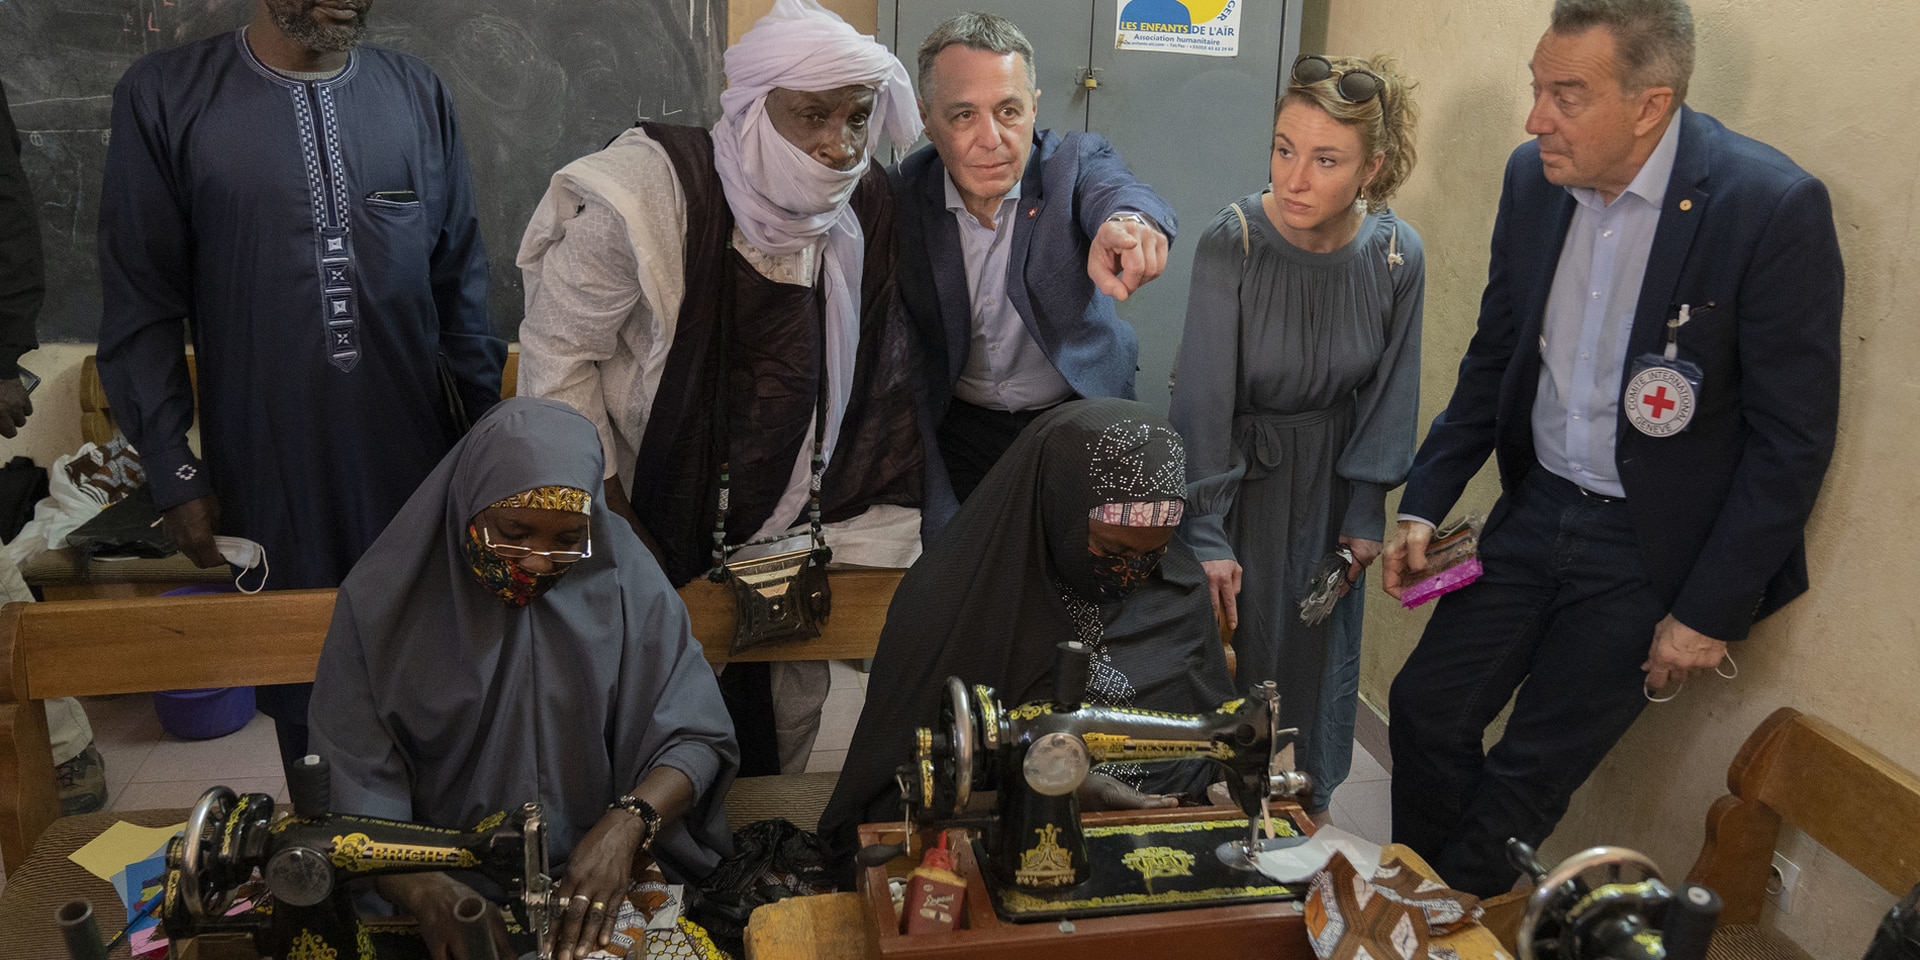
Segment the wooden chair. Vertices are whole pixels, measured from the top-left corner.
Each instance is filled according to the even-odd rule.
[[[1920,878],[1920,779],[1833,725],[1789,708],[1780,708],[1759,725],[1744,743],[1727,772],[1729,794],[1716,801],[1708,812],[1705,843],[1687,879],[1715,890],[1723,899],[1723,912],[1710,957],[1803,957],[1807,955],[1777,932],[1758,926],[1781,824],[1790,823],[1895,896],[1904,896]]]

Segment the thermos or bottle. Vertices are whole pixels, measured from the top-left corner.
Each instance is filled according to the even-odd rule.
[[[908,935],[951,931],[957,928],[962,912],[966,883],[954,870],[953,857],[948,848],[948,834],[943,830],[936,846],[927,850],[920,866],[911,872],[903,909],[903,932]]]

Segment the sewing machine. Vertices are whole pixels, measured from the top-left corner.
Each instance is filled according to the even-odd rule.
[[[1533,849],[1515,838],[1507,841],[1508,859],[1536,883],[1516,935],[1516,952],[1521,960],[1704,960],[1722,908],[1719,896],[1704,886],[1689,884],[1669,889],[1655,864],[1641,853],[1618,847],[1596,847],[1574,855],[1549,871],[1538,862]]]
[[[561,903],[548,871],[545,821],[538,802],[489,816],[467,831],[329,812],[326,761],[310,756],[291,771],[288,788],[294,799],[294,813],[275,821],[275,800],[262,793],[238,795],[224,786],[208,789],[193,809],[183,834],[170,842],[160,916],[169,939],[177,943],[210,935],[249,933],[260,956],[275,958],[371,956],[371,939],[352,903],[358,891],[347,882],[391,874],[433,871],[465,871],[483,875],[507,892],[513,912],[508,928],[536,942],[539,956],[547,955]],[[495,955],[482,904],[476,896],[456,909],[466,940],[486,958]],[[256,874],[266,891],[252,908],[232,912]]]
[[[1281,769],[1280,751],[1297,739],[1297,729],[1279,727],[1277,691],[1271,682],[1257,685],[1252,696],[1226,703],[1210,713],[1186,715],[1084,703],[1092,651],[1071,641],[1058,646],[1054,698],[1004,709],[991,688],[948,678],[939,727],[915,730],[915,760],[900,771],[902,793],[912,818],[927,826],[963,816],[977,791],[997,791],[981,857],[998,911],[1008,920],[1021,921],[1163,909],[1173,906],[1297,895],[1266,880],[1254,869],[1253,854],[1261,847],[1293,839],[1259,837],[1270,799],[1303,797],[1311,790],[1304,773]],[[1248,819],[1210,823],[1206,831],[1168,828],[1164,837],[1133,830],[1111,843],[1112,863],[1090,854],[1076,793],[1096,764],[1113,762],[1147,764],[1184,760],[1208,760],[1224,770],[1228,792]],[[1201,892],[1235,891],[1213,900],[1199,899]],[[1186,877],[1196,889],[1170,893]],[[1202,837],[1220,841],[1195,854]]]

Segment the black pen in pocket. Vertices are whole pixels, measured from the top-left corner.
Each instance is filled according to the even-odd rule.
[[[388,191],[373,191],[366,199],[394,203],[416,203],[420,201],[416,192],[412,190],[392,190]]]

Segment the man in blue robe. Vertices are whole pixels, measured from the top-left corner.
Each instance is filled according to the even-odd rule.
[[[465,157],[449,93],[427,66],[413,57],[361,44],[370,0],[259,0],[252,22],[238,30],[149,55],[133,65],[116,88],[99,232],[104,308],[97,362],[117,423],[141,452],[167,534],[201,567],[223,563],[215,533],[262,544],[275,589],[335,587],[465,428],[498,399],[505,344],[491,335],[485,306],[487,266]],[[304,754],[307,686],[261,690],[262,709],[278,721],[283,758]],[[202,459],[188,447],[197,387]],[[197,367],[191,373],[183,349],[183,323],[191,332]]]

